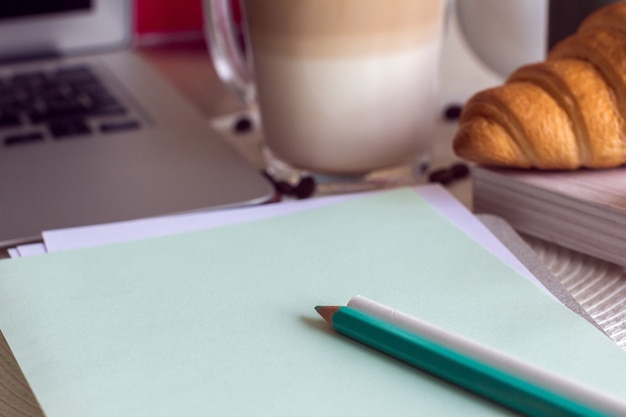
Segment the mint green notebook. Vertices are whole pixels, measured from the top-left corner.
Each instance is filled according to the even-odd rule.
[[[230,416],[335,415],[340,416],[501,415],[507,411],[404,364],[335,334],[312,308],[321,304],[345,304],[350,297],[360,294],[626,399],[626,354],[598,330],[533,285],[456,228],[413,191],[402,189],[282,217],[155,239],[0,262],[0,327],[48,417],[145,416]]]

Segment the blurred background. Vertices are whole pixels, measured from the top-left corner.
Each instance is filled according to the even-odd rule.
[[[202,38],[202,0],[135,0],[135,27],[136,39],[139,44],[152,43],[156,43],[170,39],[192,37]]]
[[[582,19],[592,11],[617,0],[447,0],[450,9],[455,9],[463,35],[473,52],[488,67],[501,75],[506,75],[517,65],[541,59],[547,49],[556,42],[574,31]],[[135,25],[136,43],[140,46],[180,40],[201,39],[203,35],[202,0],[135,0]],[[511,56],[513,50],[515,57]]]

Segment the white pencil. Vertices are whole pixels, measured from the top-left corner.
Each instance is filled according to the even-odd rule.
[[[558,374],[469,339],[452,333],[392,308],[360,296],[355,296],[347,303],[349,307],[380,319],[404,329],[412,333],[420,335],[450,349],[519,377],[536,385],[545,387],[566,397],[573,398],[595,409],[612,416],[626,416],[626,402],[594,388],[587,386]]]

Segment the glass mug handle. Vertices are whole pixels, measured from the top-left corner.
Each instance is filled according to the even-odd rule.
[[[241,8],[238,0],[204,0],[203,5],[205,20],[204,28],[209,50],[216,72],[223,83],[231,88],[247,106],[252,106],[256,101],[256,90],[254,82],[253,68],[246,35],[245,23],[238,18],[242,17]]]

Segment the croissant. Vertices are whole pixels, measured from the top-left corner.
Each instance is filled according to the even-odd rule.
[[[583,21],[575,34],[558,43],[549,53],[545,61],[524,66],[512,73],[503,85],[478,92],[465,104],[453,145],[454,151],[460,158],[486,165],[553,170],[572,170],[580,168],[607,168],[626,164],[626,38],[626,1],[606,6],[592,14]]]

